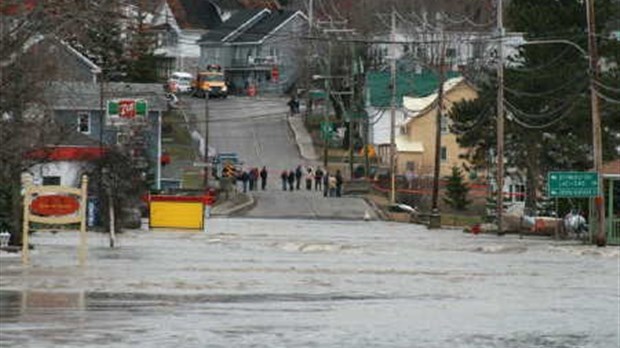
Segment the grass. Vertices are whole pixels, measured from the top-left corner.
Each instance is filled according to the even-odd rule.
[[[479,223],[483,223],[483,218],[477,215],[467,215],[451,214],[441,213],[441,225],[446,226],[470,226]]]
[[[184,171],[182,179],[183,181],[183,185],[185,189],[203,189],[203,174],[199,167],[198,169],[186,170]]]

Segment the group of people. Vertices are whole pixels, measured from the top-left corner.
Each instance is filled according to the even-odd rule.
[[[249,170],[243,170],[237,179],[242,182],[243,190],[244,193],[248,191],[248,190],[253,191],[258,190],[259,177],[260,179],[261,190],[266,190],[268,173],[266,168],[264,165],[260,171],[258,168],[253,168]]]
[[[315,191],[322,191],[325,197],[340,197],[342,194],[343,178],[339,169],[333,175],[319,167],[314,169],[310,166],[304,167],[300,165],[293,170],[285,170],[280,174],[283,191],[290,191],[301,190],[302,184],[305,180],[305,188],[309,191],[313,190],[313,183]],[[261,190],[267,190],[267,185],[268,173],[267,168],[263,165],[262,169],[254,168],[244,170],[235,177],[236,181],[242,183],[242,189],[244,193],[250,191],[255,191],[259,189],[259,182]]]
[[[315,171],[312,167],[308,166],[304,168],[300,164],[296,169],[288,171],[286,170],[282,171],[281,175],[282,191],[288,191],[300,190],[302,183],[302,176],[305,181],[305,189],[311,192],[314,181],[314,191],[322,191],[325,197],[340,197],[342,193],[343,178],[340,170],[336,170],[335,176],[326,171],[324,171],[318,166]]]

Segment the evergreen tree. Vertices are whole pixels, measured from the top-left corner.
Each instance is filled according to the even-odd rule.
[[[464,181],[464,177],[462,171],[458,167],[454,166],[452,169],[452,174],[444,179],[448,181],[446,188],[446,195],[443,199],[446,204],[453,208],[457,210],[465,210],[471,201],[466,199],[469,191],[469,187]]]
[[[523,45],[515,57],[509,60],[505,70],[505,103],[506,111],[505,134],[505,152],[506,166],[524,170],[527,179],[526,192],[526,207],[534,211],[545,173],[550,170],[589,170],[592,166],[592,128],[591,124],[588,62],[577,49],[563,43]],[[513,0],[507,10],[507,22],[512,30],[524,33],[526,41],[543,40],[550,38],[569,40],[582,47],[587,47],[586,13],[585,2],[574,0],[542,1],[531,0]],[[460,145],[472,149],[467,157],[476,165],[484,165],[490,150],[496,147],[495,113],[497,102],[497,88],[494,71],[489,71],[489,78],[478,86],[480,91],[478,100],[457,103],[450,115],[454,122],[452,128],[458,135],[457,139]],[[608,103],[602,100],[603,157],[607,159],[619,156],[614,149],[620,142],[615,135],[620,132],[620,110],[618,104]],[[611,10],[611,1],[601,0],[596,7],[598,37],[605,37],[607,24],[619,16],[620,11]],[[617,49],[620,42],[601,39],[600,53],[611,67],[618,63]],[[618,86],[617,64],[615,68],[602,71],[601,80],[612,86]]]

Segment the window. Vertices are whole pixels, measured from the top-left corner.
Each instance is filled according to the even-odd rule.
[[[61,181],[61,177],[59,176],[44,176],[42,182],[44,186],[48,186],[55,185],[57,186],[60,185]]]
[[[78,132],[85,134],[90,134],[91,130],[90,118],[90,114],[88,113],[78,113]]]
[[[407,161],[406,164],[406,169],[411,171],[415,171],[415,162],[413,161]]]
[[[447,161],[447,148],[444,146],[442,146],[441,149],[440,157],[441,161]]]
[[[516,184],[511,186],[511,192],[513,195],[513,201],[518,202],[524,202],[525,200],[526,192],[525,185],[521,184]]]
[[[447,116],[443,115],[441,117],[441,133],[444,134],[448,134],[449,132],[449,119]]]
[[[454,48],[450,48],[446,49],[446,57],[449,58],[455,58],[456,56],[456,49]]]

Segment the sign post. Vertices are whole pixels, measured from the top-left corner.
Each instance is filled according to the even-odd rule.
[[[25,266],[29,263],[29,226],[30,222],[34,222],[48,224],[69,224],[80,223],[80,244],[78,253],[78,257],[80,266],[84,265],[86,261],[87,246],[86,223],[87,193],[88,177],[83,175],[80,188],[76,188],[60,186],[33,186],[31,177],[26,177],[22,182],[25,188],[24,201],[22,243],[22,261]]]

